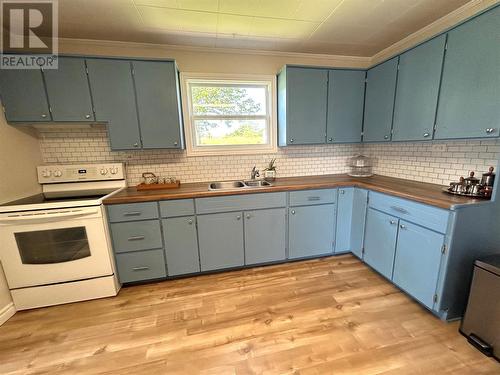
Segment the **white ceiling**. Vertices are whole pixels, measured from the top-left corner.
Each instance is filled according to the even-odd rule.
[[[226,48],[233,48],[359,56],[371,56],[465,4],[471,0],[59,0],[59,37],[67,38],[125,41]]]

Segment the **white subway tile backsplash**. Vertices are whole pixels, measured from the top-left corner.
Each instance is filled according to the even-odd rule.
[[[445,185],[472,170],[476,171],[478,175],[486,171],[491,164],[496,167],[500,153],[500,140],[478,140],[435,142],[408,142],[369,144],[351,144],[304,146],[295,146],[281,149],[275,154],[187,157],[185,151],[171,150],[152,150],[111,152],[109,145],[106,128],[103,124],[90,127],[39,127],[40,145],[44,162],[48,164],[86,162],[127,162],[128,183],[132,185],[139,184],[143,171],[150,171],[162,176],[174,176],[184,182],[193,182],[247,178],[254,163],[261,171],[272,157],[277,159],[278,177],[344,173],[348,171],[346,164],[347,159],[355,154],[362,153],[375,159],[374,172],[378,174]],[[444,151],[437,151],[433,145],[444,145]]]

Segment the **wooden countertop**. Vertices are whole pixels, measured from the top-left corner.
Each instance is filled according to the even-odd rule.
[[[219,191],[208,191],[208,182],[198,183],[184,183],[178,189],[163,190],[139,191],[134,187],[130,187],[104,200],[105,205],[143,202],[165,200],[247,194],[284,191],[342,187],[358,187],[380,192],[446,209],[459,205],[476,204],[485,200],[450,195],[442,191],[443,186],[377,175],[366,178],[359,178],[351,177],[346,174],[338,174],[334,175],[328,175],[293,177],[277,178],[272,187]]]

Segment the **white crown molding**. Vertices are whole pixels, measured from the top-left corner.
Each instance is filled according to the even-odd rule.
[[[368,66],[372,58],[368,57],[352,56],[344,55],[316,54],[307,53],[261,50],[224,48],[162,44],[131,42],[103,40],[59,38],[59,46],[60,52],[65,52],[69,49],[81,47],[128,48],[143,50],[170,51],[179,51],[205,53],[230,54],[251,55],[259,55],[273,57],[283,57],[301,59],[312,59],[351,62],[356,63],[360,65],[364,64]]]
[[[375,65],[403,52],[408,49],[413,47],[451,28],[461,22],[479,13],[496,4],[500,3],[500,0],[472,0],[461,7],[419,30],[412,34],[377,53],[371,57],[371,66]]]
[[[16,313],[16,310],[14,305],[12,302],[8,304],[5,307],[0,310],[0,326],[6,322],[9,319]]]

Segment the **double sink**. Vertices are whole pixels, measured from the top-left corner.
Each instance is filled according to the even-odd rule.
[[[211,182],[209,185],[209,191],[232,190],[249,189],[267,187],[274,186],[270,182],[263,180],[248,180],[244,181],[233,181]]]

